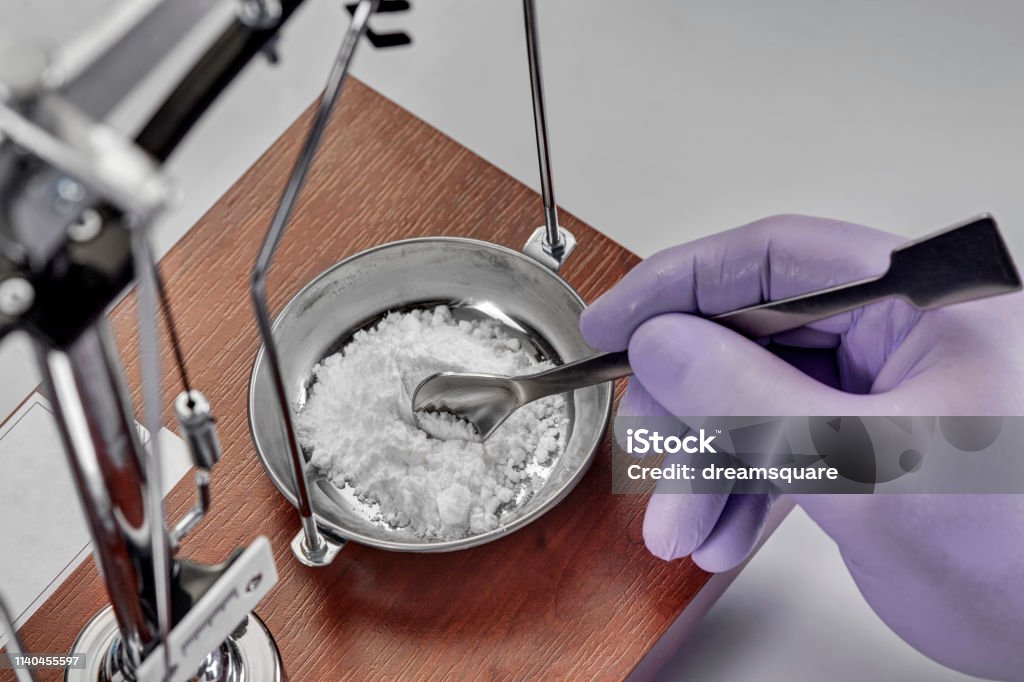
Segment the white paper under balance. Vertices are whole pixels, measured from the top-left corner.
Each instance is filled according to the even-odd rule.
[[[34,393],[0,427],[0,552],[0,592],[12,614],[19,629],[73,571],[89,556],[92,547],[50,404],[40,393]],[[188,472],[191,462],[185,442],[166,428],[159,433],[164,495]],[[139,426],[142,443],[149,444],[149,434]],[[5,644],[6,633],[0,633],[0,648]]]

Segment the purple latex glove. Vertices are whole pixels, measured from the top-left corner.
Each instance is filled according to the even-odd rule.
[[[580,326],[588,343],[604,352],[628,349],[634,373],[618,413],[632,416],[695,415],[1024,415],[1024,296],[1016,294],[923,313],[900,301],[887,301],[826,320],[756,343],[701,317],[843,283],[884,272],[892,249],[906,239],[861,226],[804,216],[777,216],[660,252],[639,265],[584,313]],[[931,658],[964,672],[997,679],[1024,679],[1024,495],[802,495],[795,499],[838,545],[846,565],[869,604],[896,633]],[[672,559],[689,555],[706,570],[722,572],[738,564],[750,553],[760,534],[772,500],[763,495],[654,494],[644,521],[645,544],[658,557]]]

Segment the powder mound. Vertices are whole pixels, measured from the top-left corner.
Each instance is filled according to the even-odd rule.
[[[537,360],[496,322],[457,320],[445,305],[433,309],[390,314],[371,329],[358,332],[342,351],[324,359],[314,370],[316,380],[296,422],[300,443],[330,480],[376,510],[377,520],[391,527],[408,529],[422,537],[441,540],[455,539],[496,529],[502,515],[524,503],[544,480],[564,448],[568,426],[567,409],[563,397],[555,396],[528,404],[509,417],[484,444],[470,437],[465,423],[430,424],[430,432],[446,438],[434,438],[418,426],[411,409],[411,394],[425,377],[441,371],[478,372],[512,375],[533,373],[551,366]]]

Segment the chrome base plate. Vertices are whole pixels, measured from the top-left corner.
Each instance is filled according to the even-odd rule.
[[[254,613],[250,613],[245,623],[238,627],[221,647],[207,658],[204,669],[191,679],[203,682],[282,682],[283,671],[279,652],[272,636],[262,621]],[[121,662],[119,632],[112,608],[107,606],[93,617],[78,636],[71,650],[86,655],[86,668],[65,669],[64,682],[109,682],[128,679],[121,670]]]

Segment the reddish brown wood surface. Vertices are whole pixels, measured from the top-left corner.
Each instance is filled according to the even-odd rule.
[[[279,642],[289,679],[618,678],[629,673],[709,577],[688,561],[666,563],[645,552],[641,536],[643,497],[612,495],[608,443],[583,481],[565,501],[542,519],[504,539],[474,549],[437,555],[391,553],[350,544],[330,568],[304,569],[291,556],[287,545],[297,530],[297,517],[265,475],[252,446],[246,419],[249,372],[258,343],[246,289],[250,268],[308,121],[308,114],[288,130],[166,257],[163,264],[195,384],[207,393],[218,416],[225,457],[214,470],[212,514],[184,545],[183,556],[214,563],[259,533],[271,538],[281,575],[280,582],[258,609]],[[413,236],[462,234],[519,248],[543,217],[536,194],[355,80],[348,87],[274,267],[269,291],[276,310],[304,283],[337,260],[373,245]],[[91,559],[72,575],[21,631],[29,652],[67,651],[80,627],[106,600]],[[638,258],[568,214],[562,216],[581,243],[563,274],[590,301],[620,278]],[[129,298],[111,314],[133,383],[138,359],[129,331],[134,323],[134,298]],[[184,481],[168,497],[169,514],[177,518],[191,504],[190,480]],[[176,391],[169,352],[164,358],[167,405]]]

